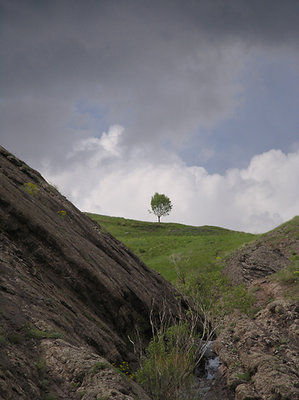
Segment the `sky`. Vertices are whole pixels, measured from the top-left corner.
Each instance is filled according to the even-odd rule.
[[[171,213],[160,221],[197,225],[214,225],[236,230],[257,233],[267,231],[299,214],[299,0],[52,0],[0,0],[0,144],[40,172],[82,211],[155,222],[156,217],[148,212],[152,195],[156,192],[166,194],[174,204]]]

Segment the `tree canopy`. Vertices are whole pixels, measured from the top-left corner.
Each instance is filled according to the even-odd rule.
[[[158,221],[160,224],[160,220],[161,216],[165,216],[169,214],[173,206],[172,205],[170,200],[166,195],[162,194],[156,193],[152,196],[151,201],[151,210],[148,210],[157,216],[158,217]]]

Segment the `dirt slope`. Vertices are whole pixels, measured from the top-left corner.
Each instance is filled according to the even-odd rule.
[[[109,362],[113,362],[117,365],[123,361],[134,362],[133,349],[129,339],[134,337],[136,327],[145,338],[150,332],[148,315],[154,298],[157,312],[165,305],[169,313],[177,313],[177,301],[172,287],[158,274],[148,268],[123,245],[83,214],[35,171],[0,146],[0,399],[94,399],[102,395],[106,398],[123,399],[147,398],[133,382],[128,382],[115,373]]]

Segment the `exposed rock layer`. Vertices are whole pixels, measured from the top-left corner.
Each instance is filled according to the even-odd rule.
[[[161,276],[148,268],[123,245],[83,214],[35,171],[0,146],[0,343],[1,347],[0,362],[0,399],[46,399],[51,388],[55,391],[52,398],[83,399],[95,398],[80,390],[80,385],[90,379],[94,394],[102,394],[102,379],[96,380],[90,373],[91,363],[100,356],[117,364],[124,360],[134,362],[133,348],[128,337],[133,338],[136,327],[143,336],[149,335],[150,329],[148,316],[154,298],[157,313],[164,305],[170,313],[177,314],[177,302],[173,288]],[[81,352],[88,360],[89,374],[82,370],[82,381],[72,381],[70,366],[68,361],[62,361],[66,351],[74,356]],[[137,399],[137,391],[125,389],[128,393],[114,399]],[[106,369],[101,375],[113,376],[113,369]],[[60,374],[60,383],[55,382]],[[40,369],[47,371],[47,379],[44,373]],[[144,393],[141,398],[147,399]],[[53,363],[54,352],[56,359]]]
[[[293,218],[289,223],[281,225],[280,227],[264,235],[258,240],[239,249],[230,259],[225,268],[225,272],[234,284],[244,283],[248,285],[253,281],[270,275],[282,269],[290,264],[289,258],[294,254],[299,254],[299,216]]]

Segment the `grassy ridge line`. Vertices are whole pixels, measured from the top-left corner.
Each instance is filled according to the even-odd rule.
[[[186,273],[193,272],[206,272],[220,268],[221,261],[231,252],[235,250],[245,243],[250,242],[260,236],[247,233],[234,231],[218,227],[208,226],[198,227],[173,223],[156,223],[139,221],[128,219],[87,213],[88,216],[100,224],[101,226],[127,246],[141,259],[150,267],[156,270],[170,281],[175,281],[176,277],[176,273],[172,259],[173,255],[180,262],[180,266]]]

